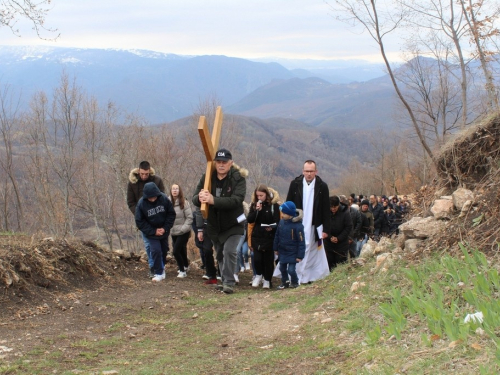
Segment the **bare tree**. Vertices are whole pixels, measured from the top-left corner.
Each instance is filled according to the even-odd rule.
[[[410,15],[407,19],[410,32],[408,36],[410,59],[427,55],[442,62],[440,67],[447,69],[460,82],[461,94],[461,127],[464,128],[470,121],[469,117],[468,94],[469,90],[468,65],[471,60],[465,58],[462,44],[467,32],[460,5],[453,0],[429,0],[425,1],[417,0],[399,0],[401,5],[409,10]],[[459,74],[456,74],[456,65],[459,65]],[[423,49],[427,53],[422,53]]]
[[[404,85],[406,98],[412,108],[421,130],[430,145],[436,148],[442,145],[453,131],[461,126],[462,107],[460,83],[456,81],[455,76],[451,74],[449,64],[446,59],[446,51],[443,52],[443,59],[430,59],[419,55],[419,51],[413,51],[410,56],[415,56],[396,72],[397,80]]]
[[[484,74],[485,82],[485,87],[488,97],[488,106],[489,110],[498,110],[499,105],[498,98],[498,93],[494,83],[492,71],[488,63],[492,61],[491,55],[495,53],[488,50],[488,45],[492,38],[496,38],[499,34],[499,29],[495,26],[500,14],[500,9],[496,3],[492,9],[486,10],[488,3],[483,0],[471,1],[473,0],[458,0],[462,8],[463,15],[467,23],[469,30],[468,34],[473,42],[479,60]],[[481,13],[487,13],[484,15]]]
[[[242,159],[246,168],[248,169],[249,173],[247,185],[251,193],[252,187],[256,188],[260,184],[264,184],[268,186],[271,186],[278,165],[278,161],[274,158],[269,157],[264,149],[262,144],[258,145],[254,143],[252,144],[247,144],[242,150]]]
[[[438,161],[422,130],[414,113],[396,79],[394,71],[388,59],[385,49],[384,39],[387,35],[401,27],[406,18],[408,11],[397,3],[386,5],[386,11],[380,11],[382,5],[374,0],[335,0],[337,7],[333,9],[336,11],[337,19],[350,24],[355,25],[361,24],[377,44],[394,88],[400,101],[408,114],[413,129],[417,135],[420,142],[429,156],[438,172],[442,171],[440,170]]]
[[[20,36],[20,33],[17,24],[22,19],[27,20],[32,26],[32,28],[40,38],[47,39],[42,36],[42,32],[46,31],[53,34],[57,32],[57,29],[47,28],[45,25],[45,20],[47,15],[50,10],[49,5],[50,7],[51,0],[32,1],[33,0],[2,0],[0,7],[0,27],[3,26],[10,28],[13,34]],[[58,33],[55,37],[51,38],[53,40],[58,39],[59,35]]]
[[[15,195],[15,206],[17,226],[17,231],[22,230],[23,215],[23,207],[18,180],[16,175],[17,169],[14,160],[14,151],[13,147],[14,139],[14,135],[19,125],[18,113],[19,109],[19,98],[14,98],[9,86],[3,86],[0,90],[0,135],[4,151],[3,153],[0,153],[0,167],[3,169]],[[8,190],[6,187],[5,192],[4,208],[6,212],[8,205]],[[8,222],[6,219],[6,227],[8,227]]]
[[[83,103],[83,95],[82,91],[76,84],[76,79],[71,84],[68,75],[63,73],[60,86],[55,89],[50,115],[50,119],[54,127],[51,142],[56,152],[48,153],[53,170],[57,177],[57,187],[62,194],[64,205],[64,215],[65,223],[63,235],[73,234],[74,209],[72,199],[75,180],[80,167],[79,162],[79,154],[81,151],[79,147],[81,140],[81,128],[84,122]]]
[[[52,234],[57,235],[61,233],[64,219],[60,214],[63,210],[62,200],[59,192],[54,183],[56,179],[53,167],[50,162],[50,154],[55,151],[50,142],[49,105],[47,97],[44,92],[38,92],[32,99],[30,103],[30,110],[23,120],[23,132],[24,136],[23,143],[25,144],[26,150],[23,160],[25,177],[31,189],[32,201],[33,199],[32,207],[44,217],[44,219],[34,224],[36,229],[46,231]]]

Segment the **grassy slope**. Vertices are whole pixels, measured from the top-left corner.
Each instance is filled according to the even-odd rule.
[[[0,374],[93,373],[115,370],[122,374],[209,374],[397,374],[498,374],[500,369],[496,346],[498,325],[496,300],[498,296],[498,274],[492,265],[494,261],[475,255],[470,257],[465,253],[461,259],[436,254],[417,265],[409,265],[400,259],[387,273],[371,272],[375,260],[369,261],[364,267],[341,266],[326,279],[294,290],[264,292],[246,289],[230,296],[213,293],[184,293],[180,297],[158,294],[149,308],[138,308],[129,301],[103,303],[108,313],[116,317],[99,339],[73,341],[66,349],[57,348],[57,340],[64,340],[64,332],[53,338],[43,337],[37,346],[17,360],[0,366]],[[475,312],[479,306],[496,312],[486,318],[483,324],[463,324],[463,318],[469,312]],[[354,281],[364,283],[355,293],[350,290]]]

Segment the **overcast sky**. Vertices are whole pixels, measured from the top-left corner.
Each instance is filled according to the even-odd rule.
[[[380,55],[373,41],[365,34],[335,20],[328,4],[322,0],[113,0],[51,0],[51,9],[46,21],[46,26],[56,28],[61,35],[56,42],[44,41],[36,38],[33,32],[22,22],[18,23],[22,36],[17,38],[5,27],[0,29],[0,45],[46,45],[66,47],[96,48],[143,49],[185,55],[223,55],[246,58],[276,57],[298,59],[359,59],[380,62]],[[397,51],[390,56],[397,59]]]

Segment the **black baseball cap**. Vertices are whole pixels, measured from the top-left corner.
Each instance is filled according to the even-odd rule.
[[[232,155],[230,151],[226,149],[219,149],[216,153],[214,160],[215,161],[219,160],[220,161],[227,161],[232,160]]]

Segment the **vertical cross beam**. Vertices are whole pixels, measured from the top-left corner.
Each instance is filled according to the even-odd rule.
[[[204,185],[204,189],[210,191],[211,189],[211,177],[214,166],[214,162],[215,154],[218,148],[221,132],[223,117],[221,106],[218,106],[216,112],[211,140],[205,116],[200,116],[198,127],[198,131],[202,144],[207,162]],[[202,202],[201,209],[202,214],[205,219],[208,217],[208,204]]]

